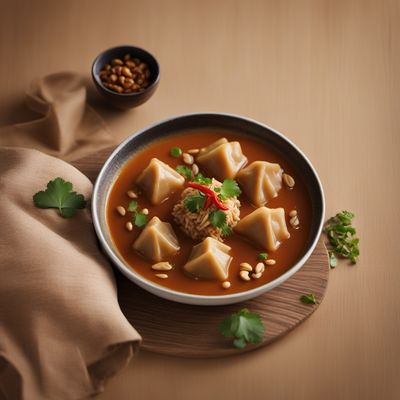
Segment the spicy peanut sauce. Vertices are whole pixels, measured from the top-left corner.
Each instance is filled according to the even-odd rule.
[[[177,134],[163,138],[138,151],[122,168],[111,189],[107,203],[107,221],[113,241],[120,254],[129,266],[148,280],[177,291],[202,295],[224,295],[248,290],[262,285],[275,279],[290,269],[303,253],[310,231],[312,212],[308,192],[301,178],[282,155],[254,139],[222,131],[211,131],[198,130]],[[256,247],[235,233],[225,238],[224,243],[231,247],[230,255],[234,257],[229,268],[229,280],[232,284],[229,289],[221,288],[221,282],[195,279],[185,275],[183,268],[196,242],[186,236],[174,222],[171,213],[173,206],[180,199],[181,191],[175,193],[160,205],[153,206],[146,198],[144,194],[138,195],[138,209],[149,208],[149,220],[154,216],[158,216],[161,220],[171,223],[176,234],[181,248],[178,254],[165,260],[175,265],[171,271],[167,271],[168,279],[161,279],[155,276],[156,271],[151,269],[152,262],[145,259],[132,248],[133,243],[143,229],[135,227],[131,233],[125,227],[126,222],[130,221],[132,213],[128,212],[123,218],[115,209],[119,204],[126,208],[131,200],[127,195],[127,191],[136,188],[135,181],[154,156],[174,168],[183,163],[181,159],[170,156],[169,152],[172,147],[179,146],[184,152],[190,149],[204,147],[224,136],[230,141],[239,141],[244,155],[248,157],[248,164],[254,161],[261,160],[279,164],[284,170],[296,180],[296,186],[290,190],[283,184],[276,198],[270,200],[266,206],[270,208],[284,207],[287,224],[291,237],[282,243],[277,251],[269,253],[269,258],[276,259],[276,264],[271,266],[266,265],[265,271],[260,279],[241,280],[239,276],[240,263],[247,262],[254,267],[258,262],[258,254],[267,250]],[[241,202],[241,219],[255,209],[242,193],[239,198]],[[297,210],[300,222],[300,229],[295,229],[290,226],[288,213],[293,209]],[[204,171],[200,170],[206,176],[210,176]]]

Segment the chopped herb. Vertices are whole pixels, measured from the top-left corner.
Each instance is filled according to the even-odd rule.
[[[316,298],[314,294],[306,294],[308,295],[303,295],[300,297],[300,301],[306,304],[316,304],[318,303]]]
[[[192,179],[192,172],[191,168],[188,167],[184,165],[179,165],[176,167],[176,171],[181,175],[187,179],[189,180]]]
[[[232,229],[228,224],[224,223],[220,228],[221,228],[222,235],[224,236],[228,236],[232,234]]]
[[[146,215],[141,212],[137,212],[132,218],[134,223],[137,227],[142,227],[147,224],[148,220],[148,219],[147,215]]]
[[[261,261],[265,261],[268,257],[268,253],[262,252],[264,253],[259,253],[258,258]]]
[[[199,173],[194,177],[193,182],[205,185],[209,185],[212,184],[212,180],[211,178],[205,177],[200,173]]]
[[[205,196],[199,193],[198,195],[189,196],[184,199],[184,203],[186,208],[191,212],[194,213],[199,211],[204,208],[205,200]]]
[[[231,179],[225,179],[220,187],[217,187],[213,190],[218,193],[221,200],[225,200],[232,197],[236,197],[240,195],[241,191],[236,181]]]
[[[359,250],[359,240],[356,236],[356,230],[352,225],[352,220],[354,217],[353,213],[347,211],[343,211],[330,218],[327,223],[323,231],[327,234],[331,249],[329,249],[330,259],[330,264],[333,269],[336,265],[336,254],[349,259],[355,264],[360,253]]]
[[[223,235],[228,237],[231,233],[231,229],[226,222],[226,214],[222,211],[220,210],[216,210],[209,214],[209,220],[212,225],[217,228],[220,228]]]
[[[222,226],[222,225],[226,223],[226,215],[223,211],[219,210],[217,210],[210,213],[209,218],[209,220],[213,226],[218,228]]]
[[[334,251],[330,251],[328,252],[329,254],[329,262],[330,266],[332,269],[336,267],[337,265],[337,259],[335,255]]]
[[[86,202],[83,195],[72,191],[73,186],[72,183],[66,181],[60,177],[48,182],[46,191],[40,191],[33,196],[34,205],[39,208],[54,208],[58,209],[61,216],[65,218],[69,218],[76,214],[77,210],[85,208]]]
[[[129,204],[128,207],[128,211],[131,212],[135,212],[137,210],[138,202],[136,200],[132,200]]]
[[[182,150],[178,147],[174,147],[170,149],[170,154],[172,157],[179,158],[182,154]]]
[[[259,314],[253,313],[246,309],[242,309],[236,313],[234,313],[229,316],[225,317],[219,326],[219,332],[225,337],[230,338],[234,338],[233,346],[239,349],[243,349],[249,343],[256,344],[261,343],[265,329],[263,322]]]

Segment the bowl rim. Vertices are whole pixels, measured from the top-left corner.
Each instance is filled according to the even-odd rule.
[[[95,182],[92,197],[91,209],[93,222],[95,230],[104,251],[121,273],[136,284],[153,294],[166,299],[186,304],[203,305],[218,305],[231,304],[250,299],[262,294],[280,285],[297,272],[298,272],[312,254],[320,238],[325,218],[325,197],[322,185],[319,177],[314,167],[306,155],[289,139],[281,133],[267,125],[250,118],[230,113],[212,112],[197,112],[191,113],[176,115],[148,125],[131,134],[118,145],[108,157],[101,169]],[[118,152],[131,141],[133,137],[140,135],[156,126],[165,124],[177,119],[206,115],[211,117],[213,116],[240,119],[267,129],[271,131],[296,150],[303,158],[310,168],[318,185],[321,196],[321,218],[319,222],[317,232],[311,244],[303,256],[289,269],[283,274],[279,276],[272,281],[258,287],[245,291],[230,294],[216,295],[202,295],[180,292],[158,284],[145,278],[132,268],[127,266],[117,255],[117,251],[112,249],[107,242],[101,227],[99,216],[97,213],[99,190],[100,183]]]
[[[135,46],[131,45],[118,45],[120,46],[115,46],[102,51],[102,52],[97,55],[92,64],[91,71],[92,77],[96,84],[100,86],[102,90],[104,90],[108,93],[118,96],[127,97],[125,98],[132,97],[136,97],[148,92],[149,90],[158,85],[160,78],[161,71],[160,70],[160,66],[156,58],[148,51],[140,47]],[[121,93],[115,92],[105,87],[101,81],[99,75],[95,73],[95,67],[99,61],[99,60],[106,52],[118,50],[123,48],[139,50],[145,53],[153,60],[157,67],[158,71],[156,79],[147,87],[143,90],[139,92],[125,93]]]

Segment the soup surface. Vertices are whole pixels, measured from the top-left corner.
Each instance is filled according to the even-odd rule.
[[[112,187],[107,200],[107,221],[112,239],[121,256],[131,268],[149,280],[161,285],[180,292],[203,295],[223,295],[250,290],[273,280],[291,268],[304,252],[305,246],[309,236],[312,216],[311,205],[307,191],[301,176],[291,167],[290,160],[285,159],[283,155],[255,140],[239,134],[222,131],[213,131],[197,130],[169,136],[161,139],[138,151],[122,168]],[[168,279],[161,279],[155,275],[158,271],[154,271],[151,267],[154,263],[145,259],[133,249],[132,244],[143,229],[134,226],[132,231],[128,231],[125,226],[132,216],[128,211],[124,217],[116,211],[116,207],[121,205],[127,208],[131,200],[127,195],[128,190],[136,189],[135,181],[154,156],[173,168],[183,164],[182,160],[170,156],[170,149],[177,146],[184,150],[205,147],[224,136],[230,141],[239,141],[244,154],[248,159],[248,164],[259,160],[280,164],[284,171],[295,179],[296,184],[292,190],[283,185],[277,196],[265,205],[270,208],[284,207],[287,225],[291,237],[281,244],[278,250],[269,253],[269,258],[276,260],[276,265],[265,265],[265,271],[259,279],[243,280],[239,277],[240,263],[247,262],[254,267],[259,262],[258,255],[265,250],[254,245],[235,233],[225,238],[224,243],[231,247],[230,254],[233,258],[229,268],[229,280],[231,284],[230,289],[224,289],[219,281],[195,279],[184,274],[183,266],[187,261],[191,251],[196,242],[185,235],[175,223],[171,214],[172,208],[180,200],[181,190],[171,195],[169,199],[158,205],[153,206],[144,194],[139,195],[137,201],[140,209],[147,208],[149,212],[149,220],[155,215],[163,221],[171,223],[181,248],[178,254],[167,259],[175,266],[168,274]],[[242,192],[239,198],[241,204],[240,215],[241,219],[256,209]],[[294,229],[289,223],[288,213],[292,210],[297,210],[300,223],[298,229]]]

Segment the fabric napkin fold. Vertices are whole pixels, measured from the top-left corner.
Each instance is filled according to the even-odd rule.
[[[115,144],[114,140],[103,120],[86,102],[87,93],[83,78],[78,74],[71,72],[61,72],[48,75],[33,81],[27,91],[26,103],[30,109],[42,116],[32,121],[12,125],[0,128],[0,146],[15,146],[33,148],[67,160],[72,160],[80,158],[90,153]]]
[[[100,392],[105,381],[128,362],[140,344],[140,336],[124,317],[118,305],[117,291],[111,267],[99,249],[88,206],[69,219],[64,219],[53,209],[41,209],[34,207],[32,195],[44,189],[50,180],[59,177],[73,183],[73,189],[90,200],[92,185],[88,178],[66,162],[38,151],[14,146],[34,147],[69,160],[82,156],[102,147],[109,146],[112,141],[103,121],[85,102],[86,90],[81,79],[76,74],[62,73],[45,77],[34,82],[28,95],[29,102],[43,117],[31,122],[0,129],[0,399],[55,400],[82,399]]]

